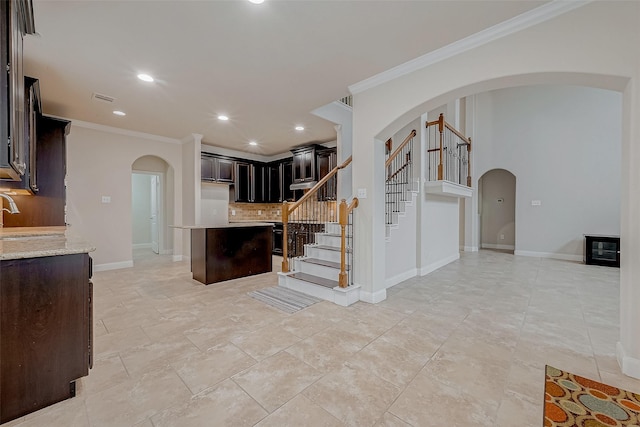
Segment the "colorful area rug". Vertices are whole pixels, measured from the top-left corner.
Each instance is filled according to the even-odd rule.
[[[619,427],[640,426],[640,394],[627,391],[557,369],[546,365],[544,420],[544,427],[563,427],[567,426],[576,427],[605,427],[614,426]]]
[[[278,286],[274,287],[266,288],[251,292],[248,293],[249,296],[288,313],[292,314],[299,310],[307,307],[323,300],[292,290]]]

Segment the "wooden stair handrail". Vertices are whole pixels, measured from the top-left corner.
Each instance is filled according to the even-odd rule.
[[[352,204],[347,205],[346,200],[342,198],[339,208],[339,222],[341,229],[341,255],[339,279],[339,285],[342,289],[348,286],[348,276],[346,272],[346,227],[348,224],[348,218],[350,213],[358,206],[359,202],[358,198],[354,198],[351,203]]]
[[[339,170],[346,168],[352,161],[352,156],[349,156],[342,164],[334,168],[303,195],[300,199],[289,206],[289,202],[285,201],[283,202],[283,206],[281,210],[283,227],[283,251],[282,272],[289,272],[288,253],[288,221],[290,214],[294,212],[300,205],[311,197],[317,194],[320,188],[328,181],[337,174]]]
[[[291,205],[288,210],[288,214],[292,212],[300,206],[303,202],[307,200],[313,195],[317,194],[320,188],[340,170],[346,167],[350,164],[352,160],[352,155],[341,165],[337,166],[328,173],[319,181],[297,201],[292,204]],[[284,204],[288,204],[285,201]],[[283,212],[284,215],[284,209]]]
[[[385,162],[385,168],[387,168],[404,147],[408,144],[411,139],[416,136],[417,132],[414,128],[396,150],[393,152]]]
[[[465,145],[467,146],[467,150],[470,154],[471,148],[471,138],[464,135],[447,122],[445,121],[443,113],[440,113],[438,120],[426,122],[426,129],[431,126],[438,125],[440,134],[440,141],[439,148],[426,150],[427,152],[440,151],[440,162],[437,170],[438,176],[438,180],[443,180],[443,146],[444,128],[448,129],[462,140],[467,142],[458,144],[458,146]],[[471,188],[471,163],[469,160],[468,165],[467,186]]]

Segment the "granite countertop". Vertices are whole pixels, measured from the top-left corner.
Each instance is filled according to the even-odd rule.
[[[5,260],[29,258],[94,252],[96,248],[82,238],[72,233],[65,227],[11,227],[11,228],[0,228],[0,260]]]

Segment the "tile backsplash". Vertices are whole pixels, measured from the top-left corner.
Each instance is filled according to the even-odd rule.
[[[228,217],[230,222],[237,221],[282,221],[282,216],[281,211],[282,207],[282,203],[229,203],[229,210]]]

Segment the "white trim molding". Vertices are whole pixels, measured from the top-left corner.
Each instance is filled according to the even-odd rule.
[[[460,249],[461,251],[468,252],[478,252],[479,250],[480,249],[476,246],[461,246]]]
[[[446,265],[459,259],[461,254],[457,253],[457,254],[452,255],[443,259],[430,264],[421,268],[420,271],[420,276],[424,276]]]
[[[515,246],[514,245],[494,244],[486,243],[482,243],[480,247],[489,249],[508,250],[515,250]]]
[[[409,270],[389,278],[385,279],[385,285],[387,289],[396,285],[404,281],[414,277],[417,275],[417,268],[413,268]]]
[[[444,180],[437,181],[429,181],[425,182],[425,192],[428,194],[433,194],[458,198],[470,198],[473,196],[474,190],[467,186]]]
[[[350,93],[355,94],[365,91],[429,66],[488,43],[546,21],[578,8],[591,2],[591,0],[579,1],[554,0],[543,5],[452,43],[359,82],[349,86]]]
[[[621,369],[624,374],[631,377],[640,379],[640,359],[634,358],[627,355],[621,342],[617,342],[616,347],[616,353],[617,359]]]
[[[360,300],[368,303],[375,304],[384,301],[387,297],[386,292],[386,288],[376,292],[367,292],[362,290],[361,287],[360,294]]]
[[[533,257],[544,258],[556,259],[570,261],[575,261],[582,262],[583,260],[583,255],[569,254],[555,253],[539,252],[518,250],[514,250],[514,255],[521,256]]]
[[[176,262],[186,261],[190,261],[190,257],[188,257],[184,255],[173,255],[172,258],[173,261]]]
[[[63,119],[71,121],[72,125],[84,128],[96,130],[104,132],[117,134],[151,140],[161,142],[175,144],[183,144],[180,140],[152,134],[124,129],[78,120],[63,117],[59,117]]]
[[[111,263],[97,264],[93,266],[93,271],[103,271],[130,268],[134,266],[132,259],[128,261],[119,262]]]

